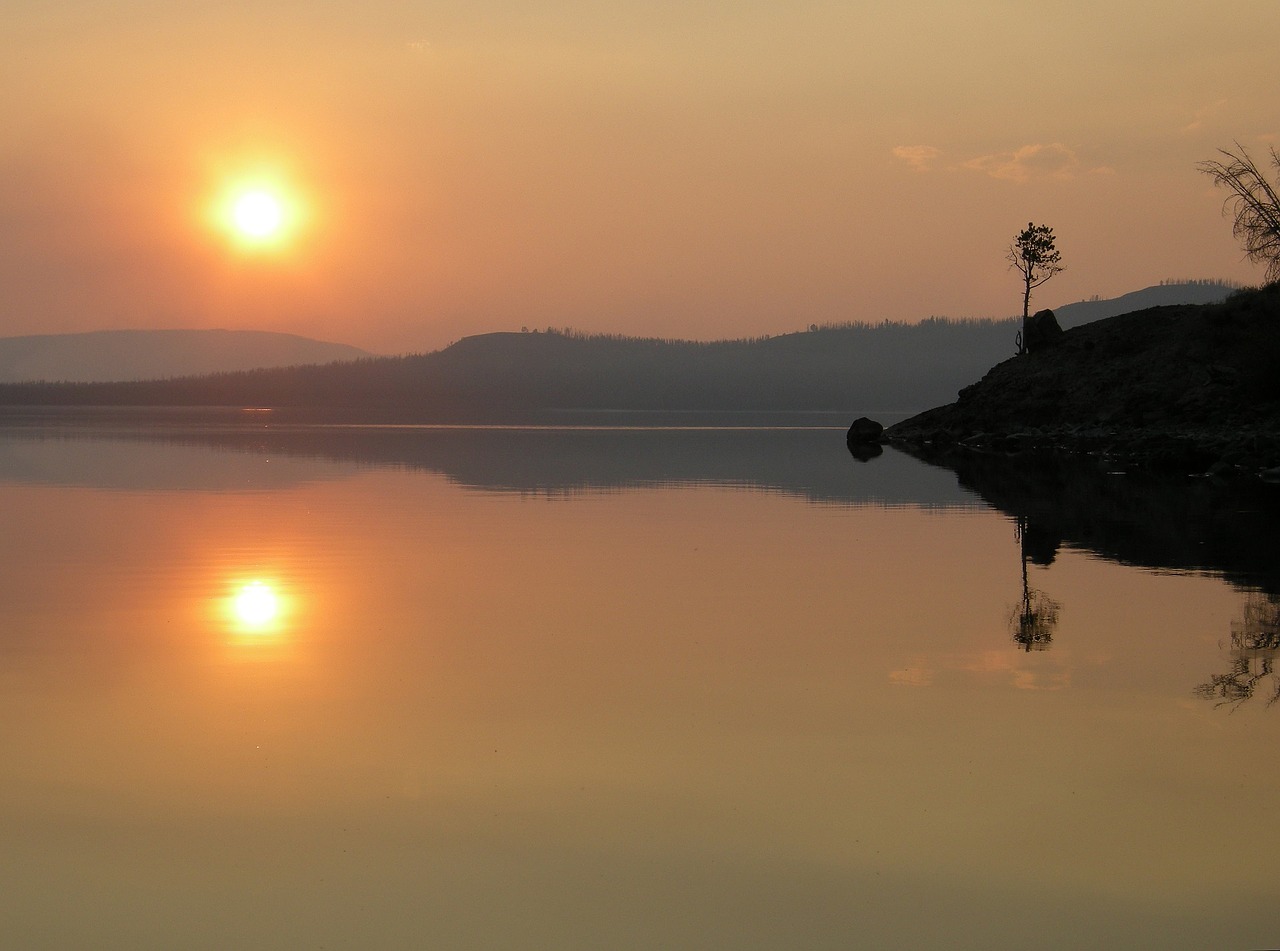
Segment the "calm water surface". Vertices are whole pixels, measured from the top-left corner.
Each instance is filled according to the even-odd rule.
[[[1061,525],[1048,547],[1024,514],[996,509],[946,471],[891,452],[861,464],[847,454],[840,431],[249,430],[189,427],[160,433],[0,430],[0,497],[5,521],[0,606],[0,947],[32,949],[487,949],[1258,948],[1280,944],[1280,857],[1267,832],[1280,776],[1280,703],[1272,708],[1276,601],[1245,568],[1184,570],[1101,556]]]

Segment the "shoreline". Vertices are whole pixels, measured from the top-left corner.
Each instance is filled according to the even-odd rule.
[[[1012,456],[1025,454],[1093,456],[1122,468],[1141,468],[1159,472],[1226,477],[1256,476],[1271,481],[1280,481],[1280,433],[1269,427],[1223,430],[1185,429],[1177,427],[1120,427],[1090,426],[1013,428],[960,432],[941,426],[928,426],[927,413],[887,428],[883,441],[913,455],[935,458],[962,452]]]

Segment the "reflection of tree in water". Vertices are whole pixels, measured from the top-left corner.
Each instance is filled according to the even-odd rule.
[[[1051,565],[1056,555],[1057,538],[1037,532],[1025,515],[1016,518],[1016,534],[1020,549],[1022,578],[1022,599],[1010,616],[1010,626],[1015,641],[1026,651],[1048,649],[1059,618],[1060,604],[1043,592],[1029,586],[1028,561],[1045,566]]]
[[[1217,701],[1216,706],[1239,704],[1253,696],[1261,682],[1273,676],[1275,659],[1280,649],[1280,597],[1272,594],[1255,593],[1250,595],[1245,603],[1240,621],[1232,623],[1231,644],[1232,663],[1227,673],[1214,676],[1207,682],[1198,686],[1195,691],[1199,696]],[[1272,683],[1271,695],[1267,701],[1268,707],[1280,700],[1280,679]]]

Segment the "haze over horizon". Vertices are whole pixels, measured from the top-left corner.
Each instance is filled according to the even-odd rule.
[[[785,333],[813,323],[1009,316],[1020,309],[1016,279],[1003,258],[1010,239],[1029,219],[1054,226],[1067,268],[1032,303],[1049,307],[1186,277],[1258,283],[1220,212],[1224,195],[1194,166],[1237,141],[1261,161],[1280,135],[1270,86],[1247,69],[1271,59],[1275,0],[1241,0],[1212,8],[1188,2],[1021,7],[985,0],[964,7],[914,0],[887,9],[863,3],[609,4],[484,0],[461,7],[435,2],[223,2],[185,9],[153,1],[54,0],[9,11],[1,43],[8,100],[0,144],[0,336],[129,328],[229,328],[289,332],[386,353],[433,350],[465,335],[548,325],[596,333],[711,339]]]

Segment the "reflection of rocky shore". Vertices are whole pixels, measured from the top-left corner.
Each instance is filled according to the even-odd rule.
[[[1222,483],[1206,478],[1162,477],[1147,473],[1115,474],[1095,457],[1075,454],[1021,454],[1014,456],[955,450],[916,453],[921,460],[953,470],[961,484],[1025,525],[1022,534],[1025,553],[1034,563],[1049,564],[1059,545],[1092,552],[1119,562],[1159,569],[1200,570],[1218,573],[1234,584],[1280,593],[1280,487],[1254,480],[1238,480]]]
[[[1196,688],[1200,696],[1216,701],[1218,705],[1237,705],[1255,696],[1265,681],[1268,686],[1267,706],[1280,701],[1280,685],[1275,676],[1275,659],[1280,650],[1280,598],[1274,595],[1263,595],[1254,593],[1246,600],[1240,620],[1232,625],[1230,644],[1231,663],[1226,673],[1214,676]]]
[[[1225,670],[1195,687],[1195,693],[1219,706],[1233,707],[1260,695],[1270,706],[1280,701],[1280,679],[1275,671],[1280,642],[1280,486],[1246,478],[1219,482],[1212,479],[1114,472],[1098,457],[1072,453],[1003,455],[954,448],[921,454],[922,461],[954,470],[960,484],[1015,519],[1022,562],[1022,599],[1009,618],[1013,640],[1025,651],[1049,648],[1062,607],[1045,593],[1029,586],[1027,564],[1051,565],[1061,547],[1091,552],[1111,560],[1145,568],[1212,572],[1247,590],[1240,619],[1232,624]]]
[[[24,419],[21,425],[0,426],[0,480],[148,488],[217,488],[272,487],[285,479],[330,478],[366,467],[390,467],[437,473],[460,485],[484,490],[559,495],[678,484],[731,485],[784,493],[817,502],[860,505],[976,506],[980,504],[946,472],[926,466],[893,449],[865,463],[851,458],[844,448],[841,429],[477,428],[301,425],[275,422],[273,414],[226,413],[138,413],[89,418],[50,414]],[[199,452],[198,447],[225,450],[217,453]]]

